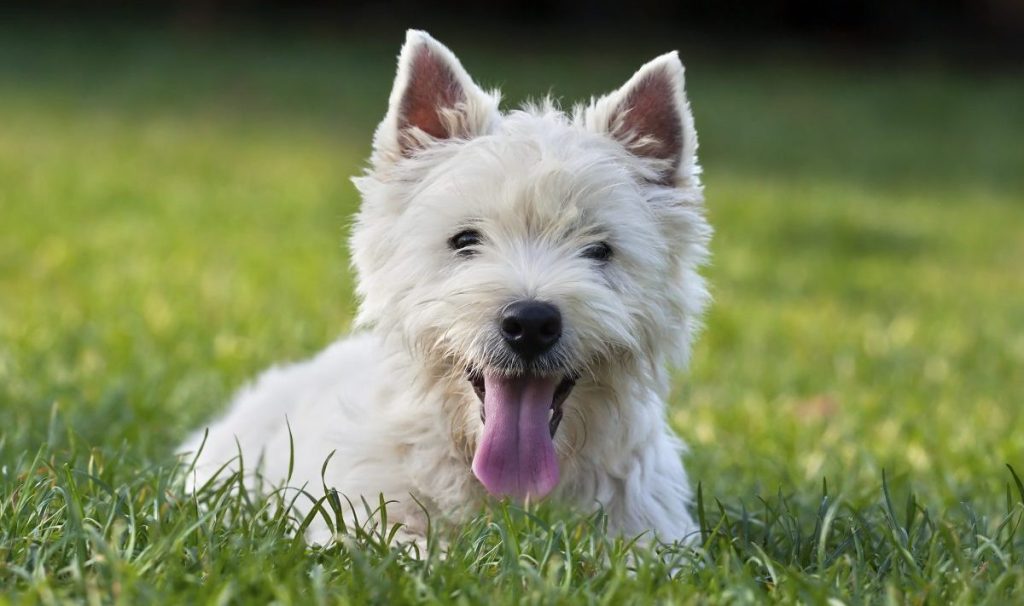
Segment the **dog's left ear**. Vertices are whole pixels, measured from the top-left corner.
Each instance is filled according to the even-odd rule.
[[[585,111],[585,124],[588,129],[608,135],[622,143],[633,154],[652,161],[652,181],[664,185],[688,186],[697,184],[699,169],[696,162],[697,139],[692,116],[685,93],[684,68],[676,51],[655,58],[643,66],[618,90],[594,101]]]
[[[374,162],[397,161],[442,140],[467,139],[487,132],[497,115],[498,95],[484,93],[473,81],[452,52],[424,31],[409,30],[399,57],[398,69],[389,101],[389,111],[374,135]]]

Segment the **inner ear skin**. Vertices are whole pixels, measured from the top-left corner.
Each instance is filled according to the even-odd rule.
[[[683,126],[679,113],[679,108],[675,107],[675,92],[668,74],[660,73],[646,76],[631,90],[620,106],[625,110],[622,125],[625,132],[638,135],[644,139],[631,147],[635,154],[647,157],[671,161],[671,167],[663,176],[660,184],[669,185],[673,183],[675,174],[679,167],[683,142]]]
[[[452,108],[465,101],[465,94],[456,75],[444,59],[434,54],[428,46],[422,45],[416,52],[409,67],[409,79],[400,105],[399,132],[415,127],[436,139],[446,139],[452,135],[448,130],[439,110]],[[413,145],[403,144],[403,154],[407,155],[413,150]]]

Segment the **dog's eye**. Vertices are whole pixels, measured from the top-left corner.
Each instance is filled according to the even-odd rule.
[[[602,242],[590,245],[583,249],[582,256],[589,259],[600,261],[607,261],[612,255],[612,249],[607,243]]]
[[[464,230],[451,237],[448,242],[450,248],[456,251],[461,255],[469,255],[475,252],[471,247],[481,244],[481,235],[475,230]]]

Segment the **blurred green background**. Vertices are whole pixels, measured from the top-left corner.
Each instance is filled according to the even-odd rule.
[[[689,371],[678,373],[670,412],[673,425],[692,446],[687,465],[710,495],[746,499],[761,493],[815,491],[824,478],[855,501],[877,499],[881,472],[943,508],[967,499],[981,507],[1003,503],[1007,462],[1024,468],[1024,70],[1008,56],[962,59],[938,45],[890,56],[886,46],[833,45],[775,30],[765,36],[721,32],[691,36],[664,27],[655,35],[598,29],[531,32],[527,26],[443,22],[432,33],[450,45],[479,83],[504,88],[507,106],[550,92],[567,104],[618,87],[643,61],[673,48],[681,48],[700,140],[709,214],[716,231],[710,277],[716,299]],[[11,22],[0,31],[0,452],[9,462],[49,441],[57,459],[97,448],[123,451],[142,462],[166,461],[183,434],[220,411],[233,391],[268,365],[307,357],[348,329],[355,307],[344,241],[358,198],[348,179],[364,168],[372,129],[383,114],[404,27],[418,23],[333,28],[304,21],[286,28],[227,26],[199,10],[196,27],[107,23],[93,17],[52,27],[32,20]]]

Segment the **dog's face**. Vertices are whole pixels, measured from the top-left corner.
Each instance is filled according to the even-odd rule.
[[[660,386],[668,358],[684,361],[708,294],[695,268],[704,260],[710,231],[702,216],[694,130],[683,90],[683,67],[673,52],[647,64],[621,89],[567,115],[548,104],[501,115],[496,94],[481,92],[448,49],[420,32],[411,32],[403,51],[388,114],[376,132],[371,169],[356,182],[365,197],[351,241],[362,300],[359,320],[401,341],[449,392],[454,438],[464,439],[473,453],[473,471],[490,493],[520,498],[544,496],[559,483],[559,460],[574,455],[594,417],[614,414],[615,398],[644,396],[642,392],[623,393],[623,385]]]

